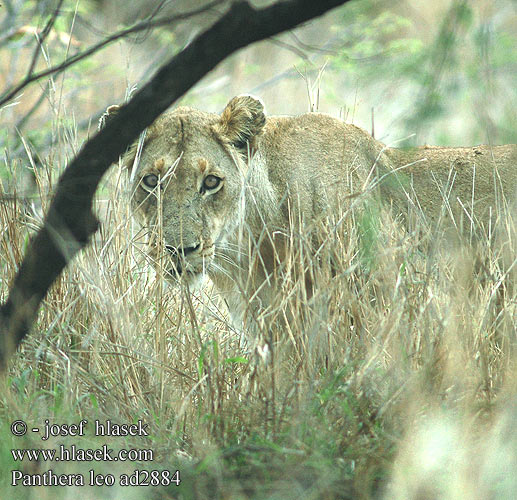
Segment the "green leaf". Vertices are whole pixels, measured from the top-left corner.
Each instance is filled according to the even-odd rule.
[[[238,357],[233,357],[225,359],[224,362],[228,364],[232,363],[241,364],[247,364],[248,362],[249,361],[245,358],[241,356],[236,356]]]

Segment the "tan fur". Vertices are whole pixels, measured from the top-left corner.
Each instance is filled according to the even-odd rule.
[[[134,204],[145,225],[151,227],[157,222],[158,200],[161,200],[165,253],[169,256],[171,276],[176,276],[175,267],[185,281],[191,284],[204,274],[208,275],[227,302],[234,317],[240,319],[267,306],[268,292],[274,289],[278,269],[285,260],[290,239],[306,225],[329,216],[337,217],[347,211],[358,193],[378,194],[399,212],[405,213],[409,205],[414,204],[427,220],[453,219],[456,227],[470,221],[492,223],[500,209],[514,196],[517,186],[517,146],[460,148],[420,148],[409,151],[388,148],[360,128],[323,114],[312,113],[294,117],[265,117],[262,102],[248,95],[231,99],[221,116],[181,107],[160,117],[149,130],[135,178]],[[143,185],[143,178],[153,172],[162,177],[159,195]],[[211,191],[205,191],[203,182],[210,175],[221,178],[220,186]],[[135,148],[126,160],[131,166]],[[168,169],[174,169],[174,175],[167,175]]]

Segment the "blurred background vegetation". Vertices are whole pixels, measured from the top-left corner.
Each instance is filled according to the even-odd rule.
[[[270,114],[298,114],[311,109],[331,113],[370,130],[374,122],[375,138],[387,143],[412,144],[468,145],[479,143],[508,143],[517,141],[517,2],[510,0],[439,0],[431,2],[370,0],[360,0],[348,4],[296,30],[241,50],[226,60],[178,102],[217,113],[234,94],[254,93],[263,99]],[[219,7],[180,24],[153,29],[128,36],[56,76],[42,80],[23,90],[17,98],[0,110],[3,125],[0,146],[10,145],[11,155],[23,157],[25,148],[30,147],[39,155],[46,155],[57,141],[69,142],[67,132],[82,141],[92,130],[92,126],[107,105],[122,101],[133,86],[141,87],[160,65],[187,44],[198,33],[216,19],[225,6],[224,1]],[[66,0],[51,32],[44,42],[36,69],[43,69],[83,50],[114,32],[142,20],[170,15],[203,6],[207,2],[179,0],[174,1]],[[19,81],[25,75],[36,46],[36,40],[56,5],[55,1],[5,0],[0,9],[0,89],[5,89]],[[257,6],[269,3],[256,1]]]

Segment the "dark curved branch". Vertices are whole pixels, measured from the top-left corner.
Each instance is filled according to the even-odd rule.
[[[322,14],[334,7],[345,3],[350,0],[284,0],[263,9],[255,9],[244,1],[235,3],[219,20],[161,68],[151,80],[128,103],[121,107],[118,113],[103,129],[87,142],[65,170],[59,181],[55,196],[49,208],[43,227],[31,242],[6,302],[0,309],[0,366],[5,369],[8,359],[29,331],[36,317],[39,306],[51,285],[74,255],[88,244],[89,239],[98,227],[98,222],[92,212],[92,201],[97,187],[103,175],[108,169],[145,128],[198,81],[226,57],[240,48],[288,29]]]

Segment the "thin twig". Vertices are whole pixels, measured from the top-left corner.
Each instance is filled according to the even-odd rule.
[[[159,19],[153,22],[147,21],[141,22],[129,28],[120,31],[110,36],[81,53],[75,55],[59,64],[42,71],[35,73],[28,73],[26,77],[18,84],[4,92],[0,97],[0,107],[4,105],[30,84],[52,74],[58,74],[65,69],[82,60],[92,55],[113,42],[134,33],[149,29],[166,25],[198,15],[207,11],[224,2],[224,0],[214,0],[203,7],[188,12],[165,18]]]
[[[292,52],[307,62],[311,62],[308,56],[304,51],[293,45],[286,42],[275,37],[271,37],[268,41],[273,44],[286,49]]]
[[[44,28],[41,33],[35,32],[35,36],[37,41],[37,45],[35,48],[31,62],[26,75],[25,80],[29,79],[32,75],[35,67],[39,58],[40,52],[42,50],[44,41],[48,36],[58,17],[64,0],[59,0],[58,4],[56,8],[52,14],[49,20]]]

